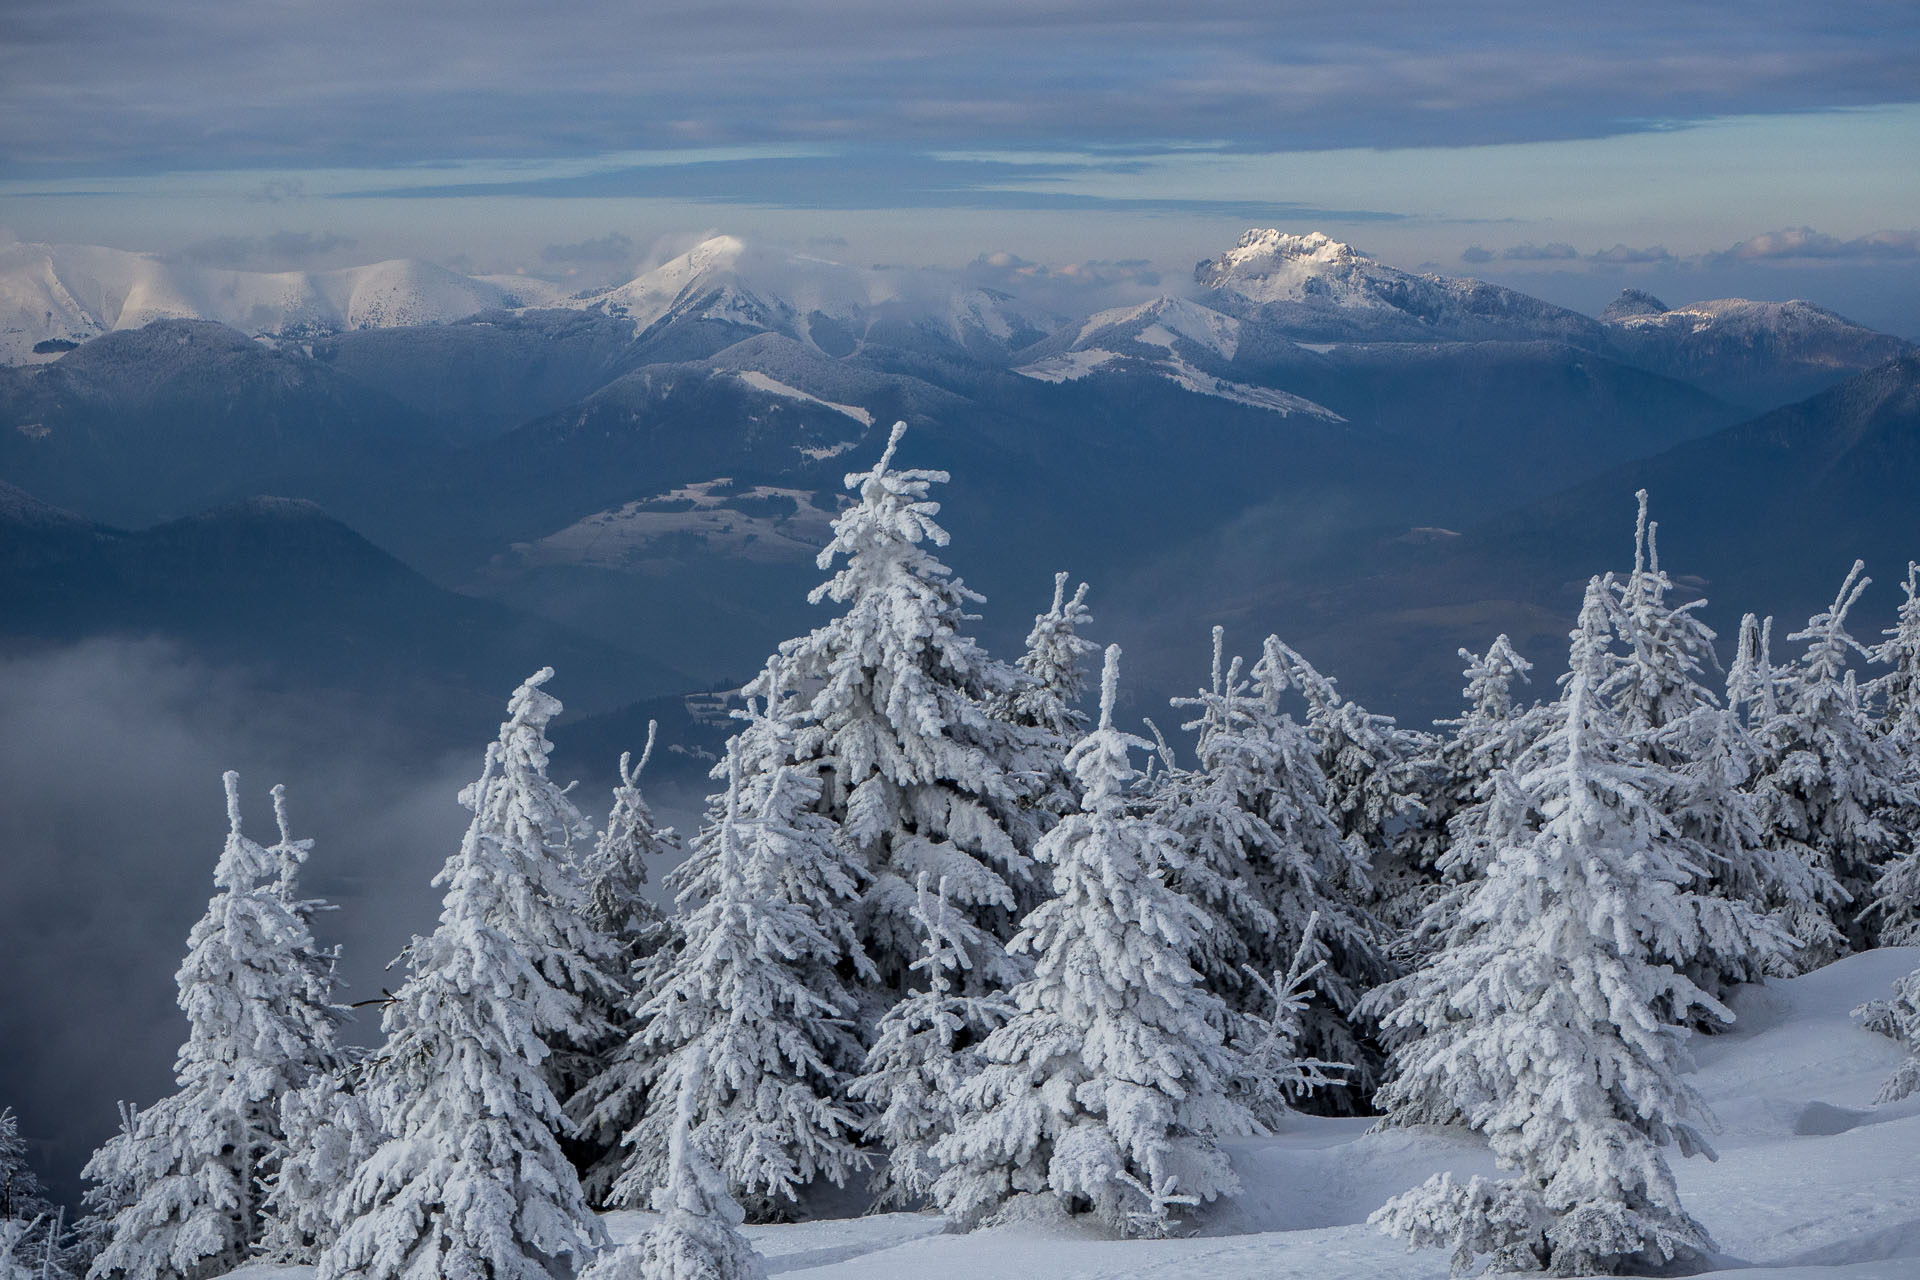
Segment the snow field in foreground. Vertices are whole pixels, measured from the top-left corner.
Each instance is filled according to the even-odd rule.
[[[1802,978],[1744,992],[1735,1002],[1740,1024],[1730,1035],[1694,1038],[1698,1088],[1715,1112],[1717,1162],[1671,1156],[1685,1206],[1710,1229],[1721,1249],[1713,1275],[1742,1280],[1920,1280],[1920,1095],[1887,1107],[1873,1104],[1883,1083],[1904,1058],[1898,1045],[1863,1029],[1849,1012],[1865,1000],[1886,998],[1894,981],[1920,964],[1920,946],[1856,955]],[[1449,1269],[1444,1250],[1410,1252],[1364,1223],[1379,1204],[1446,1168],[1464,1175],[1494,1172],[1485,1144],[1461,1133],[1426,1128],[1367,1133],[1369,1121],[1299,1117],[1277,1136],[1228,1145],[1244,1186],[1240,1198],[1215,1209],[1193,1238],[1159,1241],[1113,1239],[1091,1225],[1042,1219],[949,1236],[936,1215],[898,1213],[746,1229],[772,1275],[840,1280],[1443,1280]],[[232,1273],[230,1280],[309,1280],[311,1268],[251,1266]],[[652,1215],[616,1212],[606,1219],[616,1242],[644,1233]]]

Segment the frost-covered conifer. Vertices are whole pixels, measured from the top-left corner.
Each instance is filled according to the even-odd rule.
[[[178,1092],[129,1117],[133,1122],[95,1153],[85,1174],[103,1190],[95,1205],[112,1215],[88,1275],[143,1280],[178,1277],[189,1280],[230,1270],[250,1258],[264,1234],[260,1181],[273,1173],[285,1149],[278,1111],[280,1097],[341,1062],[333,1032],[344,1015],[330,1000],[331,957],[316,948],[305,917],[317,904],[300,901],[291,876],[306,846],[287,837],[270,853],[241,832],[237,774],[224,774],[230,831],[214,876],[218,891],[189,936],[189,951],[177,975],[180,1002],[190,1031],[175,1063]]]
[[[1883,866],[1903,853],[1892,817],[1920,801],[1903,779],[1902,763],[1887,739],[1875,733],[1848,665],[1852,657],[1867,652],[1846,630],[1846,617],[1870,580],[1862,577],[1863,563],[1856,562],[1832,605],[1788,639],[1807,643],[1807,653],[1775,682],[1775,713],[1749,725],[1762,750],[1762,767],[1752,786],[1770,844],[1796,853],[1826,890],[1820,905],[1831,928],[1826,942],[1800,931],[1802,964],[1816,965],[1846,951],[1874,945],[1876,932],[1868,907],[1876,896],[1876,881]]]
[[[1622,731],[1639,742],[1643,755],[1669,769],[1690,758],[1699,740],[1698,712],[1718,706],[1718,697],[1702,682],[1708,669],[1719,669],[1713,646],[1715,634],[1697,615],[1707,602],[1700,597],[1677,606],[1668,599],[1675,587],[1658,560],[1657,523],[1648,520],[1648,494],[1639,490],[1634,570],[1623,577],[1610,576],[1613,626],[1624,653],[1609,653],[1603,692]]]
[[[1028,916],[1015,945],[1035,954],[1035,973],[1014,992],[1017,1013],[983,1042],[979,1070],[959,1090],[956,1129],[934,1149],[945,1169],[935,1184],[935,1198],[951,1219],[975,1224],[1016,1194],[1049,1193],[1070,1211],[1090,1210],[1116,1231],[1164,1234],[1181,1209],[1237,1192],[1238,1182],[1214,1138],[1250,1130],[1251,1117],[1225,1094],[1235,1066],[1219,1032],[1224,1010],[1191,966],[1209,915],[1169,886],[1165,877],[1186,860],[1171,832],[1129,812],[1137,778],[1127,752],[1149,745],[1112,727],[1119,649],[1107,649],[1099,727],[1074,748],[1069,758],[1084,791],[1084,812],[1067,817],[1042,840],[1036,856],[1051,868],[1056,895]]]
[[[1495,1268],[1581,1276],[1712,1247],[1704,1229],[1682,1208],[1662,1147],[1705,1150],[1691,1122],[1704,1108],[1680,1074],[1687,1066],[1683,1020],[1696,1005],[1732,1017],[1673,967],[1695,952],[1698,915],[1682,843],[1654,805],[1673,780],[1635,750],[1601,698],[1610,625],[1605,588],[1593,581],[1575,633],[1559,725],[1498,781],[1507,794],[1493,862],[1464,904],[1462,922],[1428,966],[1396,984],[1387,1026],[1404,1035],[1379,1098],[1393,1122],[1463,1121],[1486,1136],[1509,1179],[1459,1185],[1444,1175],[1388,1203],[1372,1221],[1414,1245],[1452,1245],[1460,1269],[1487,1255]]]
[[[460,800],[474,815],[461,845],[433,881],[446,890],[438,928],[405,951],[409,977],[385,1008],[386,1045],[370,1060],[360,1092],[378,1141],[351,1177],[339,1204],[345,1227],[320,1255],[317,1274],[325,1280],[472,1276],[500,1280],[544,1280],[575,1270],[605,1238],[555,1137],[568,1128],[550,1082],[553,1045],[575,1045],[593,1037],[581,993],[606,989],[605,938],[583,921],[584,895],[571,859],[571,842],[583,828],[578,814],[547,778],[545,726],[561,705],[539,688],[553,673],[544,668],[515,691],[499,739],[488,747],[481,777],[462,791]]]
[[[1029,818],[1016,832],[1026,839],[1035,839],[1077,805],[1074,781],[1064,762],[1068,746],[1084,732],[1088,720],[1079,708],[1085,696],[1084,658],[1099,647],[1078,633],[1093,620],[1084,602],[1089,587],[1082,582],[1070,598],[1066,593],[1067,572],[1056,573],[1051,608],[1037,616],[1013,678],[991,704],[998,716],[1035,733],[1023,752],[1022,767],[1011,774]],[[1032,898],[1028,884],[1015,885],[1023,901]]]
[[[1195,769],[1180,768],[1162,743],[1162,766],[1154,777],[1150,812],[1154,821],[1172,832],[1187,857],[1169,876],[1171,884],[1207,910],[1221,926],[1204,932],[1193,960],[1207,988],[1227,1003],[1229,1040],[1246,1043],[1260,1036],[1259,1020],[1271,1013],[1271,999],[1259,984],[1265,975],[1284,969],[1304,946],[1319,959],[1331,959],[1330,938],[1344,959],[1372,955],[1372,921],[1350,901],[1328,892],[1329,872],[1352,854],[1327,811],[1312,746],[1301,726],[1273,714],[1242,679],[1240,661],[1226,661],[1222,628],[1214,628],[1212,686],[1173,705],[1198,711],[1184,727],[1197,733]],[[1364,987],[1330,964],[1318,964],[1309,979],[1321,999],[1306,1011],[1303,1038],[1310,1052],[1362,1067],[1373,1064],[1345,1020]],[[1261,1112],[1263,1123],[1278,1118]]]
[[[645,748],[637,765],[623,752],[607,825],[583,865],[587,922],[614,943],[616,969],[622,979],[617,999],[597,1003],[593,1010],[610,1029],[586,1081],[564,1105],[578,1126],[572,1154],[583,1171],[583,1185],[591,1201],[600,1204],[626,1158],[618,1143],[637,1118],[644,1095],[622,1086],[632,1083],[631,1058],[625,1047],[635,1029],[634,1010],[650,996],[671,958],[670,947],[674,926],[646,896],[649,860],[669,861],[680,849],[680,837],[670,828],[659,828],[639,784],[655,745],[658,723],[650,721]],[[616,1092],[623,1095],[624,1105],[601,1109],[600,1104]]]
[[[1269,682],[1277,681],[1279,662],[1284,662],[1287,679],[1305,700],[1308,712],[1307,727],[1315,745],[1327,784],[1327,806],[1344,836],[1361,846],[1369,869],[1385,860],[1394,833],[1420,817],[1420,778],[1415,761],[1431,749],[1427,736],[1399,728],[1391,717],[1373,713],[1339,694],[1334,680],[1318,671],[1298,652],[1270,637],[1267,653]]]
[[[1899,780],[1906,794],[1881,814],[1891,831],[1895,849],[1903,851],[1887,866],[1875,886],[1873,909],[1879,920],[1881,945],[1905,945],[1920,941],[1920,564],[1910,564],[1897,626],[1885,632],[1886,640],[1873,651],[1876,660],[1892,669],[1872,682],[1871,690],[1881,706],[1878,732],[1901,771]]]
[[[1055,591],[1050,609],[1037,616],[1026,640],[1026,651],[1016,664],[1026,679],[1016,684],[1006,700],[1007,715],[1015,722],[1044,729],[1071,743],[1084,733],[1088,719],[1078,708],[1085,697],[1086,679],[1083,664],[1088,655],[1098,652],[1098,645],[1078,633],[1093,621],[1085,600],[1089,585],[1081,583],[1070,598],[1065,592],[1070,575],[1064,571],[1055,574]]]
[[[1906,1049],[1908,1058],[1885,1084],[1878,1100],[1883,1103],[1898,1101],[1920,1091],[1920,968],[1894,983],[1892,999],[1871,1001],[1855,1009],[1854,1015],[1862,1018],[1868,1029],[1892,1038]]]
[[[1500,634],[1482,656],[1462,648],[1465,708],[1459,718],[1435,723],[1442,732],[1428,737],[1426,749],[1411,761],[1421,785],[1422,808],[1394,846],[1386,866],[1376,870],[1380,916],[1401,937],[1398,946],[1413,961],[1424,959],[1433,939],[1416,927],[1426,909],[1447,895],[1486,862],[1484,819],[1492,794],[1492,778],[1543,732],[1543,707],[1515,705],[1514,683],[1526,683],[1533,664],[1518,654],[1505,634]]]
[[[862,1047],[853,1022],[858,1003],[846,984],[872,975],[854,932],[851,911],[861,885],[861,868],[837,846],[831,825],[817,811],[822,783],[815,767],[790,763],[793,727],[777,694],[764,715],[756,715],[728,747],[728,792],[717,799],[719,820],[703,829],[679,881],[683,944],[657,990],[637,1010],[638,1029],[627,1045],[594,1115],[602,1121],[639,1102],[638,1118],[623,1139],[629,1153],[609,1197],[614,1204],[644,1205],[669,1174],[672,1138],[683,1092],[691,1086],[692,1133],[751,1212],[763,1219],[789,1211],[805,1187],[822,1177],[839,1184],[865,1162],[856,1144],[862,1116],[846,1099],[846,1087],[861,1066]]]
[[[612,808],[605,826],[583,868],[587,921],[614,941],[629,971],[642,962],[659,940],[661,914],[645,894],[649,861],[671,862],[680,849],[680,839],[672,828],[659,828],[640,787],[640,777],[651,757],[657,735],[657,722],[649,721],[646,745],[637,765],[626,752],[619,758],[619,784],[614,788]]]
[[[1900,607],[1896,626],[1884,632],[1885,640],[1873,650],[1874,660],[1892,669],[1872,683],[1872,692],[1881,704],[1882,732],[1905,744],[1908,751],[1920,756],[1920,563],[1910,562],[1908,576],[1903,585],[1904,599]],[[1920,761],[1911,767],[1920,770]]]
[[[926,950],[914,966],[928,984],[927,991],[910,993],[882,1018],[862,1075],[849,1086],[849,1095],[871,1109],[866,1132],[888,1157],[874,1180],[879,1205],[909,1205],[927,1198],[941,1169],[931,1150],[953,1127],[955,1093],[974,1066],[972,1049],[1013,1013],[1006,996],[973,997],[958,993],[953,976],[971,963],[953,931],[943,884],[930,896],[922,879],[915,915],[926,935]]]
[[[787,687],[802,691],[793,714],[820,732],[796,741],[823,784],[817,810],[837,827],[842,846],[864,860],[871,877],[858,911],[862,944],[878,975],[871,1018],[907,991],[910,968],[920,949],[913,913],[917,877],[945,878],[974,967],[968,981],[980,990],[1006,986],[1021,975],[1002,947],[1019,913],[1035,896],[1028,852],[1036,832],[1028,781],[1049,767],[1047,753],[1057,745],[1052,733],[1010,723],[992,710],[1009,692],[1013,673],[961,633],[968,604],[981,600],[928,550],[948,543],[927,490],[948,478],[944,471],[892,469],[893,457],[906,424],[898,423],[873,470],[845,477],[861,499],[834,520],[834,537],[818,558],[822,570],[845,558],[835,574],[808,597],[845,606],[840,617],[780,648]],[[749,695],[769,693],[757,682]]]
[[[1316,944],[1317,916],[1308,920],[1302,942],[1286,971],[1275,970],[1270,979],[1248,968],[1250,980],[1264,1002],[1264,1009],[1241,1016],[1229,1046],[1239,1059],[1230,1092],[1260,1124],[1272,1127],[1306,1095],[1340,1083],[1346,1068],[1341,1064],[1303,1057],[1300,1050],[1307,1024],[1305,1016],[1312,1002],[1310,982],[1326,963]]]
[[[63,1228],[64,1214],[46,1199],[42,1185],[27,1161],[26,1144],[19,1131],[17,1118],[11,1108],[0,1108],[0,1280],[69,1280],[68,1255]]]
[[[298,1265],[311,1263],[337,1238],[342,1222],[343,1196],[350,1179],[380,1141],[361,1089],[365,1078],[365,1062],[358,1058],[338,1070],[319,1073],[309,1084],[282,1096],[279,1113],[287,1151],[265,1186],[266,1229],[259,1255],[270,1263]]]
[[[1782,899],[1802,899],[1812,886],[1803,862],[1767,842],[1757,805],[1747,788],[1757,769],[1759,753],[1737,714],[1703,683],[1709,668],[1717,668],[1713,633],[1698,617],[1704,598],[1673,604],[1673,582],[1659,562],[1657,523],[1648,521],[1647,491],[1640,490],[1634,570],[1624,578],[1609,577],[1610,613],[1619,649],[1606,655],[1609,671],[1599,695],[1638,756],[1670,771],[1674,790],[1655,801],[1682,839],[1693,844],[1687,859],[1701,870],[1699,950],[1684,966],[1691,979],[1716,995],[1766,974],[1792,972],[1793,937],[1779,927],[1753,928],[1753,910],[1767,911]]]
[[[766,1280],[764,1264],[739,1230],[744,1214],[729,1192],[727,1181],[693,1139],[700,1085],[707,1069],[702,1050],[695,1049],[684,1073],[670,1137],[666,1181],[653,1201],[662,1220],[639,1240],[602,1256],[580,1280]]]
[[[1269,826],[1284,848],[1299,851],[1260,876],[1262,898],[1282,922],[1271,956],[1253,960],[1264,971],[1281,967],[1306,938],[1305,921],[1318,914],[1316,952],[1326,963],[1312,981],[1322,1001],[1308,1011],[1304,1048],[1316,1058],[1344,1065],[1344,1082],[1319,1092],[1317,1104],[1335,1110],[1352,1110],[1372,1091],[1380,1063],[1360,997],[1396,974],[1382,946],[1380,926],[1364,905],[1374,893],[1365,843],[1343,836],[1332,809],[1316,742],[1309,730],[1279,708],[1288,692],[1296,688],[1296,654],[1270,635],[1253,670],[1250,735],[1260,742],[1267,761],[1252,794],[1250,808]]]

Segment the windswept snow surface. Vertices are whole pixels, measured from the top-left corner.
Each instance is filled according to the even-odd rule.
[[[1915,1280],[1920,1268],[1920,1097],[1879,1107],[1872,1100],[1904,1055],[1895,1043],[1864,1030],[1849,1012],[1862,1001],[1886,997],[1894,980],[1920,964],[1920,948],[1893,948],[1852,957],[1806,977],[1744,992],[1734,1002],[1741,1022],[1731,1034],[1695,1039],[1696,1082],[1720,1122],[1717,1162],[1671,1156],[1685,1205],[1712,1231],[1722,1251],[1707,1274],[1730,1280]],[[1245,1192],[1207,1217],[1194,1237],[1161,1241],[1113,1239],[1090,1225],[1041,1216],[963,1235],[945,1234],[936,1215],[897,1213],[746,1229],[772,1275],[829,1280],[1192,1280],[1444,1280],[1449,1260],[1439,1249],[1411,1253],[1364,1222],[1383,1201],[1446,1168],[1464,1175],[1494,1172],[1485,1144],[1458,1132],[1420,1128],[1369,1134],[1367,1120],[1299,1118],[1278,1136],[1229,1144]],[[235,1280],[310,1280],[306,1268],[253,1266],[232,1273]],[[620,1212],[606,1220],[616,1242],[644,1232],[652,1215]]]

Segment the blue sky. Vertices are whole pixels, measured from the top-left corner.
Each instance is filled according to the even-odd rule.
[[[957,265],[999,250],[1039,264],[1142,263],[1168,287],[1250,224],[1326,230],[1396,264],[1498,278],[1592,310],[1626,282],[1685,297],[1809,295],[1876,324],[1920,337],[1920,6],[1907,0],[1443,4],[1356,0],[1346,4],[851,0],[786,3],[408,1],[214,0],[11,0],[0,12],[0,226],[21,237],[113,244],[258,267],[322,266],[406,254],[476,269],[612,278],[711,228],[777,239],[855,260]]]

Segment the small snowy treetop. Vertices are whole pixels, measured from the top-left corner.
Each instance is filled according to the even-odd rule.
[[[613,804],[608,820],[584,869],[587,891],[589,920],[628,947],[630,959],[637,959],[641,940],[659,923],[659,913],[642,893],[649,878],[647,862],[652,857],[666,857],[681,844],[673,828],[658,828],[639,781],[655,746],[658,724],[650,719],[645,746],[637,765],[629,752],[623,752],[618,763],[618,783],[613,790]]]
[[[1076,708],[1086,693],[1082,659],[1099,648],[1078,631],[1091,623],[1092,615],[1084,602],[1089,586],[1082,582],[1069,599],[1066,592],[1069,575],[1063,571],[1055,574],[1055,589],[1050,609],[1038,615],[1026,641],[1026,650],[1015,665],[1028,678],[1013,689],[1009,709],[1016,722],[1042,727],[1060,737],[1071,739],[1084,730],[1086,719]]]
[[[1808,642],[1809,648],[1802,662],[1806,685],[1841,681],[1852,654],[1869,659],[1874,655],[1847,632],[1845,623],[1850,610],[1873,580],[1864,576],[1864,561],[1856,559],[1830,608],[1811,617],[1806,628],[1787,637],[1790,642]]]
[[[1526,683],[1533,664],[1514,649],[1508,636],[1502,632],[1492,643],[1483,657],[1462,647],[1458,654],[1467,664],[1463,674],[1467,682],[1462,693],[1475,719],[1482,722],[1507,718],[1513,710],[1513,684],[1515,680]]]
[[[861,502],[841,513],[833,522],[834,537],[815,559],[821,570],[831,569],[836,556],[845,555],[850,561],[832,579],[811,591],[809,601],[815,603],[824,598],[843,603],[857,588],[862,577],[856,566],[867,553],[900,554],[890,545],[896,543],[911,547],[925,541],[941,547],[949,543],[949,534],[935,520],[941,504],[927,498],[930,485],[948,483],[951,474],[941,469],[890,469],[898,445],[906,430],[904,420],[894,424],[886,450],[870,471],[846,474],[845,487],[859,491]],[[981,599],[955,582],[955,587],[966,599]],[[938,577],[947,577],[951,571],[934,562]],[[929,554],[920,551],[915,559],[933,560]]]

